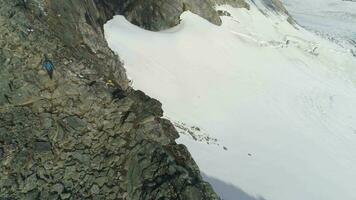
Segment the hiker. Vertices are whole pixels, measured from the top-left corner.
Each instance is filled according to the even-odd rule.
[[[51,80],[53,76],[54,67],[55,69],[53,62],[50,60],[49,59],[47,55],[45,53],[45,59],[42,66],[43,66],[43,67],[47,72],[50,78]]]

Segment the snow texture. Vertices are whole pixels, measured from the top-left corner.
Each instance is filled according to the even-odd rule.
[[[343,42],[340,38],[350,42],[356,50],[356,1],[338,0],[283,0],[290,13],[296,18],[299,23],[306,28],[331,37],[339,42]],[[349,41],[351,40],[355,42]]]
[[[221,6],[216,9],[229,11],[232,17],[222,17],[223,26],[216,26],[190,12],[183,12],[181,24],[169,30],[158,32],[147,31],[131,24],[122,16],[117,16],[105,25],[106,37],[111,48],[117,52],[125,62],[128,75],[132,78],[134,88],[142,90],[161,101],[167,116],[191,127],[197,127],[212,138],[216,138],[219,145],[194,140],[189,134],[182,134],[179,142],[187,145],[194,158],[207,178],[219,194],[226,200],[238,199],[235,193],[223,185],[240,188],[258,199],[277,200],[352,200],[356,199],[356,130],[356,60],[349,51],[300,27],[294,27],[286,21],[286,17],[270,12],[266,9],[252,6],[250,10],[233,8],[229,6]]]

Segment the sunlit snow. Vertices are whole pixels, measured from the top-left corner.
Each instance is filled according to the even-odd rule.
[[[356,1],[338,0],[283,0],[290,13],[291,13],[301,25],[313,30],[319,31],[325,33],[332,35],[336,37],[345,37],[356,41]]]
[[[124,60],[128,75],[132,78],[134,88],[142,90],[162,102],[166,117],[193,126],[197,126],[205,133],[218,140],[219,145],[211,145],[196,141],[184,134],[178,142],[186,144],[200,168],[206,175],[235,186],[253,195],[259,195],[268,200],[356,200],[356,115],[356,60],[349,51],[310,33],[299,27],[295,28],[287,22],[284,17],[271,13],[263,14],[254,6],[249,10],[222,6],[218,8],[231,12],[232,17],[222,17],[223,25],[219,27],[187,11],[181,16],[182,20],[181,24],[169,30],[158,32],[147,31],[131,24],[122,16],[117,16],[105,25],[106,37],[110,46]],[[219,193],[224,199],[235,200],[234,193]]]

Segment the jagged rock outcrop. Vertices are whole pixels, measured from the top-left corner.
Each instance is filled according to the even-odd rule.
[[[121,14],[125,16],[130,22],[146,29],[155,31],[169,28],[179,24],[180,20],[180,15],[185,11],[190,11],[208,20],[212,23],[217,25],[221,25],[221,20],[218,13],[215,9],[215,6],[219,4],[225,4],[227,3],[235,7],[240,7],[249,8],[249,4],[248,4],[243,0],[133,0],[119,1],[122,3],[116,4],[114,0],[104,0],[105,2],[102,6],[110,7],[112,12],[117,14]]]
[[[161,118],[163,113],[160,102],[147,96],[142,92],[131,89],[122,64],[117,57],[108,47],[103,34],[102,25],[116,13],[123,12],[144,26],[153,23],[137,16],[142,9],[138,5],[148,6],[150,1],[141,1],[130,5],[130,1],[86,0],[1,0],[0,5],[0,80],[0,199],[181,199],[218,199],[211,186],[202,180],[197,166],[184,146],[174,143],[179,134],[168,120]],[[42,67],[45,53],[55,66],[52,80]],[[149,25],[153,30],[171,25],[164,15],[157,18],[153,15],[152,19],[158,19],[162,25]],[[151,12],[141,15],[150,17]]]
[[[132,23],[146,29],[156,31],[170,28],[180,23],[180,15],[185,11],[190,11],[202,17],[216,25],[221,25],[222,22],[219,16],[219,12],[215,9],[216,5],[220,5],[227,4],[239,8],[244,8],[249,9],[250,5],[244,0],[129,0],[123,1],[107,0],[103,0],[102,6],[106,12],[123,15]],[[288,16],[288,21],[293,25],[295,22],[286,9],[280,0],[259,0],[263,5],[267,9],[278,14],[282,14]],[[256,1],[252,0],[253,4]]]

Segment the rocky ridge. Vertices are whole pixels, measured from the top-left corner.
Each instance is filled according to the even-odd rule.
[[[106,5],[110,5],[113,13],[123,15],[132,23],[146,29],[154,31],[171,28],[179,23],[181,14],[185,11],[190,11],[202,17],[216,25],[221,25],[220,12],[214,8],[218,5],[227,4],[237,8],[241,8],[250,9],[250,5],[244,0],[144,0],[127,0],[117,6],[113,6],[115,1],[110,0],[106,0]],[[272,12],[289,16],[288,20],[290,23],[294,23],[294,21],[280,0],[260,0],[263,5]],[[251,1],[255,4],[255,0]]]
[[[118,4],[114,1],[110,0],[104,0],[106,6],[112,8],[111,11],[116,14],[120,14],[123,15],[132,23],[146,29],[156,31],[164,29],[170,28],[180,23],[180,15],[185,11],[190,11],[208,20],[212,23],[217,25],[221,25],[221,20],[219,16],[219,13],[215,10],[215,6],[221,4],[229,4],[235,7],[244,8],[249,8],[249,4],[248,4],[243,0],[177,0],[132,0],[120,1],[123,2]]]
[[[131,89],[122,64],[117,57],[108,47],[103,34],[102,25],[114,14],[107,9],[105,1],[53,0],[6,0],[0,2],[0,97],[0,199],[219,199],[210,186],[202,180],[197,166],[184,146],[176,144],[174,140],[178,137],[177,131],[168,120],[161,118],[163,113],[160,102],[147,96],[142,92]],[[42,66],[45,54],[55,65],[53,79],[49,78]]]
[[[0,199],[187,199],[218,199],[211,186],[202,180],[198,167],[185,147],[175,143],[178,133],[170,121],[162,118],[163,113],[160,102],[132,89],[126,76],[123,65],[115,54],[108,48],[103,32],[103,24],[117,14],[123,14],[133,23],[149,30],[159,30],[171,27],[177,24],[181,13],[188,10],[200,15],[215,24],[220,24],[219,12],[214,9],[215,4],[229,3],[234,6],[248,8],[248,4],[241,0],[165,0],[124,0],[2,0],[0,4],[0,89]],[[53,79],[50,78],[42,67],[45,55],[55,64]]]

